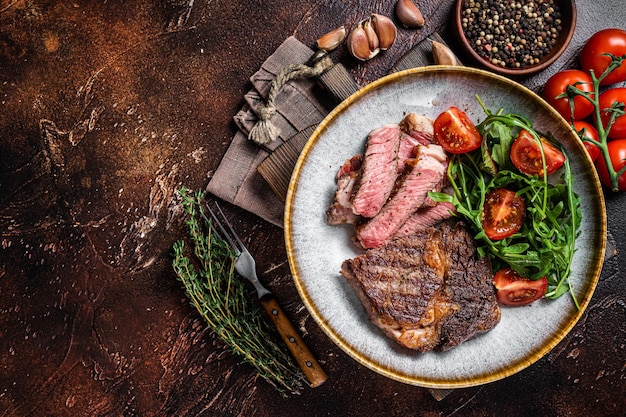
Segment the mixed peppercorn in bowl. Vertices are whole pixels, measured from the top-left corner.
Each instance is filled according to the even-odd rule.
[[[499,74],[513,76],[525,76],[541,71],[554,62],[565,50],[572,38],[576,20],[576,7],[572,0],[457,0],[455,8],[455,28],[461,44],[469,56],[486,69]]]

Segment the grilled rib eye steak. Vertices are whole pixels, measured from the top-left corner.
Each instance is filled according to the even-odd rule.
[[[378,248],[366,250],[364,254],[343,262],[341,272],[355,290],[366,310],[370,320],[391,338],[406,347],[422,352],[432,350],[445,351],[477,335],[493,328],[500,321],[500,311],[493,288],[491,267],[488,258],[478,259],[473,239],[461,222],[452,227],[444,223],[437,228],[432,227],[401,238],[392,240]]]

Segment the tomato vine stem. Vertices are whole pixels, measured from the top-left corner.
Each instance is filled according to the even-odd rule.
[[[625,115],[625,110],[626,104],[622,102],[616,104],[608,108],[604,109],[600,108],[599,98],[601,91],[600,84],[612,71],[621,66],[626,59],[626,55],[620,56],[616,56],[610,53],[602,54],[611,58],[611,62],[599,77],[596,76],[593,70],[588,70],[592,80],[593,92],[587,92],[583,91],[574,84],[567,87],[565,92],[556,98],[567,97],[570,105],[570,114],[574,114],[575,105],[574,100],[575,96],[580,96],[590,102],[594,107],[593,116],[596,122],[596,129],[598,132],[598,141],[585,136],[581,134],[576,130],[572,116],[569,121],[571,126],[582,141],[593,144],[600,150],[600,154],[604,161],[608,172],[612,191],[616,192],[619,191],[618,180],[622,174],[626,173],[626,165],[617,172],[613,167],[608,148],[608,135],[617,117]],[[602,112],[610,113],[608,122],[605,127],[601,117]]]

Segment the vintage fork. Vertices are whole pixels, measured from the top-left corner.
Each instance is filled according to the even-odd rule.
[[[328,377],[282,310],[272,293],[260,283],[257,276],[255,260],[242,242],[225,216],[219,205],[215,201],[216,212],[207,204],[208,210],[215,224],[219,230],[213,229],[221,239],[227,242],[234,251],[236,255],[235,268],[238,273],[253,284],[257,292],[261,304],[268,315],[299,366],[309,381],[311,387],[316,387],[324,383]],[[220,216],[222,221],[217,217],[216,211]]]

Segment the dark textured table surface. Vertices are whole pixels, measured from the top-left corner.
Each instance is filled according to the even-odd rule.
[[[179,1],[88,1],[0,0],[0,416],[373,416],[614,416],[624,412],[626,380],[626,261],[625,195],[606,193],[609,239],[616,252],[606,263],[592,302],[572,332],[543,359],[511,377],[482,386],[456,390],[439,402],[426,389],[393,381],[366,369],[343,353],[315,324],[304,307],[291,280],[281,230],[230,204],[225,210],[250,242],[265,283],[274,291],[330,377],[325,385],[284,399],[228,351],[209,331],[189,303],[171,267],[171,245],[185,233],[173,194],[180,185],[202,190],[218,165],[235,130],[232,120],[250,86],[248,78],[285,38],[294,35],[310,46],[319,35],[342,24],[354,24],[372,11],[392,15],[394,1]],[[421,31],[402,32],[404,42],[369,63],[358,64],[340,52],[336,56],[362,85],[387,73],[393,63],[409,48],[436,30],[455,48],[449,25],[453,0],[418,2],[428,22]],[[521,82],[536,91],[554,71],[574,65],[579,48],[594,31],[606,27],[625,27],[624,1],[579,1],[579,25],[567,53],[545,72]]]

